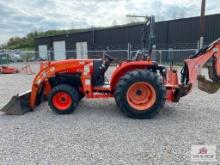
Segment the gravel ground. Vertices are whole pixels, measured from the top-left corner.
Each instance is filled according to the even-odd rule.
[[[220,163],[220,152],[219,148],[220,136],[220,111],[219,106],[220,92],[212,95],[209,95],[195,88],[192,93],[185,97],[177,104],[166,104],[164,110],[152,120],[135,120],[123,116],[116,106],[113,99],[99,100],[82,100],[74,114],[68,115],[59,115],[52,113],[46,103],[41,104],[33,113],[28,113],[22,116],[10,116],[0,113],[0,164],[103,164],[185,164],[192,164],[190,156],[191,149],[191,145],[205,144],[217,146],[217,158]],[[0,75],[0,108],[2,108],[14,94],[30,89],[33,75],[17,74],[15,75]],[[36,71],[38,65],[31,65]]]

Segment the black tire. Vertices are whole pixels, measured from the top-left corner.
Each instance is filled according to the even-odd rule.
[[[85,97],[84,93],[80,92],[79,93],[79,101],[80,101]]]
[[[79,100],[79,94],[78,90],[77,90],[73,87],[69,85],[63,84],[62,85],[58,85],[53,88],[48,97],[48,104],[52,111],[53,111],[59,114],[68,114],[73,113],[77,106],[78,106]],[[53,102],[53,97],[59,92],[63,92],[67,94],[71,99],[70,107],[69,105],[68,108],[64,109],[62,109],[62,110],[56,107]]]
[[[116,90],[114,95],[116,103],[120,108],[123,114],[129,117],[133,118],[142,119],[146,119],[146,118],[150,119],[154,117],[155,115],[159,113],[160,109],[164,106],[166,98],[166,89],[161,78],[155,73],[152,72],[148,70],[136,70],[127,73],[120,79],[116,87]],[[147,109],[141,110],[141,111],[134,108],[129,104],[126,96],[129,88],[132,84],[133,84],[139,82],[145,82],[151,85],[156,95],[156,99],[152,106]]]

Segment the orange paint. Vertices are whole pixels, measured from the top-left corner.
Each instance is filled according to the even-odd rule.
[[[80,74],[80,78],[82,85],[79,91],[84,93],[86,98],[108,98],[113,97],[115,89],[119,80],[127,73],[134,70],[139,69],[148,69],[156,67],[155,63],[151,61],[125,61],[118,65],[112,74],[110,85],[106,86],[93,87],[91,81],[94,68],[93,67],[93,59],[72,59],[70,60],[65,60],[53,62],[41,62],[41,69],[33,81],[32,90],[29,102],[31,108],[34,109],[36,102],[36,98],[40,88],[44,85],[44,95],[47,96],[51,91],[51,85],[48,80],[50,78],[62,73],[69,74]],[[126,96],[130,105],[136,109],[141,110],[147,109],[153,105],[156,100],[156,94],[154,89],[149,83],[143,82],[138,82],[130,86],[127,92]],[[216,40],[202,55],[191,59],[184,60],[187,66],[189,71],[189,84],[194,84],[200,71],[202,67],[212,56],[216,56],[216,65],[215,65],[218,76],[220,76],[220,40]],[[173,101],[175,92],[179,89],[181,89],[181,84],[179,84],[177,72],[171,68],[167,70],[166,80],[164,77],[164,84],[167,90],[166,97],[167,101]]]
[[[220,77],[220,52],[219,50],[217,54],[216,52],[215,58],[216,56],[215,66],[216,72],[218,77]],[[220,47],[219,45],[219,49],[220,51]]]
[[[66,110],[67,109],[71,106],[72,102],[72,98],[71,97],[68,93],[64,92],[58,92],[53,96],[52,100],[53,104],[55,107],[56,108],[62,111],[62,110]]]
[[[220,40],[217,40],[217,41],[213,43],[207,51],[200,56],[196,57],[197,58],[189,59],[185,60],[186,65],[187,64],[189,72],[189,83],[194,84],[196,82],[197,78],[198,75],[201,74],[201,70],[204,65],[205,64],[207,63],[209,59],[210,59],[214,56],[216,56],[218,60],[219,58],[220,60]],[[218,73],[220,76],[220,64],[217,64],[216,67]],[[217,62],[220,63],[220,61]]]
[[[127,99],[129,105],[135,109],[141,111],[148,109],[152,106],[153,106],[156,101],[156,92],[152,85],[146,82],[137,82],[135,83],[129,87],[126,95]]]
[[[111,90],[114,91],[116,87],[118,81],[121,77],[127,73],[127,72],[132,71],[136,69],[147,69],[153,66],[155,64],[151,61],[125,61],[127,62],[123,62],[119,65],[118,66],[114,71],[112,75],[110,84],[111,86]]]

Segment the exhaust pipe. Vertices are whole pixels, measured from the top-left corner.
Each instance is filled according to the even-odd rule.
[[[18,94],[17,95],[12,97],[11,99],[0,111],[4,112],[9,115],[23,115],[23,114],[31,111],[31,109],[29,105],[29,99],[31,94],[31,90],[25,92],[24,93]]]
[[[207,93],[212,94],[216,93],[219,89],[220,87],[220,83],[213,82],[209,80],[207,80],[204,76],[200,75],[199,74],[197,78],[198,82],[198,88],[203,91]]]

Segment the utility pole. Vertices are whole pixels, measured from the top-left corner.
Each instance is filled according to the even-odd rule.
[[[205,27],[205,12],[206,4],[206,0],[202,0],[201,9],[200,23],[200,27],[199,38],[200,36],[199,43],[199,47],[200,49],[203,48],[204,43],[204,39]]]

